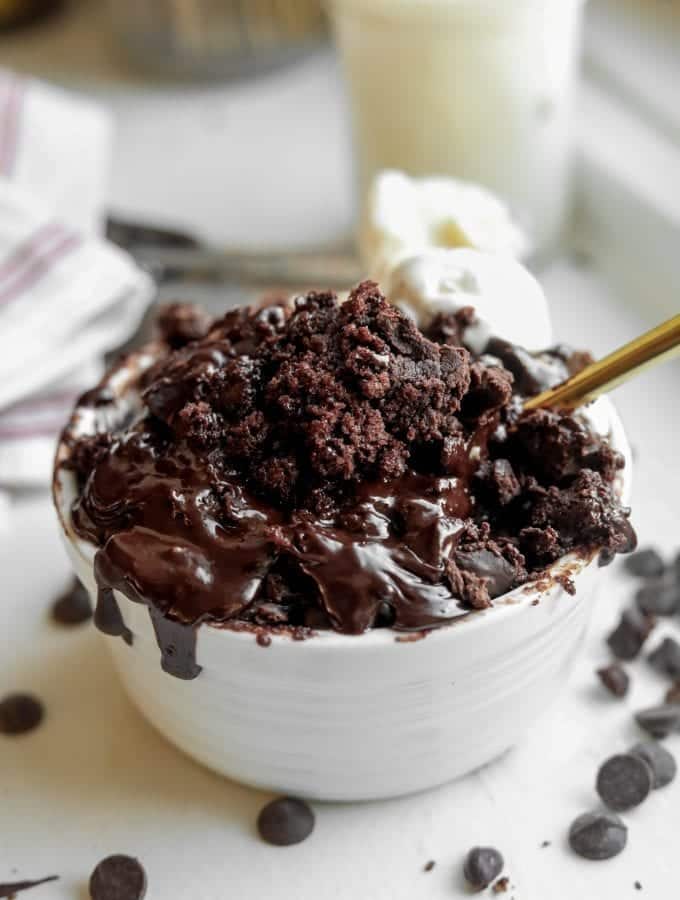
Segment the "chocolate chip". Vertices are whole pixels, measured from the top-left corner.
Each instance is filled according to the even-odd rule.
[[[625,610],[618,625],[607,639],[609,647],[617,658],[625,660],[632,660],[638,655],[644,643],[654,626],[655,622],[651,617],[644,616],[636,610]]]
[[[630,680],[628,675],[620,664],[614,663],[608,666],[598,669],[597,673],[602,683],[610,693],[617,697],[624,697],[629,690]]]
[[[628,573],[638,577],[653,577],[662,575],[665,570],[665,565],[663,560],[659,553],[653,548],[646,548],[630,554],[624,561],[624,566]]]
[[[655,738],[666,738],[670,733],[680,732],[680,704],[671,703],[645,709],[638,712],[635,716],[637,724]]]
[[[468,853],[464,865],[464,874],[466,879],[473,888],[483,890],[499,876],[504,866],[504,860],[499,851],[491,847],[474,847]]]
[[[0,703],[0,733],[8,735],[19,735],[35,729],[41,722],[44,716],[44,709],[42,704],[37,698],[28,694],[19,693],[6,696]]]
[[[543,849],[544,849],[550,846],[551,846],[551,841],[547,840],[543,840],[540,846],[542,850]]]
[[[435,868],[436,862],[433,860],[429,860],[425,865],[423,868],[424,872],[430,872]]]
[[[634,888],[639,891],[642,890],[642,885],[639,881],[635,881],[634,884]]]
[[[665,701],[667,704],[680,703],[680,681],[676,681],[667,691],[665,697]]]
[[[667,637],[651,652],[647,658],[649,663],[661,674],[676,679],[680,678],[680,644],[672,638]]]
[[[576,818],[569,829],[569,842],[572,849],[579,855],[590,860],[603,860],[611,858],[617,855],[625,848],[627,840],[627,828],[623,821],[616,814],[601,811],[582,814]]]
[[[504,893],[508,890],[510,885],[510,881],[508,877],[504,876],[496,881],[492,889],[492,893],[497,895],[498,894]]]
[[[608,759],[599,769],[596,781],[596,789],[600,797],[607,807],[618,812],[627,810],[637,806],[645,800],[651,791],[654,780],[652,769],[645,759],[631,754],[619,754]]]
[[[636,594],[636,603],[641,612],[646,615],[668,616],[673,615],[680,610],[680,584],[670,582],[664,578],[653,580],[639,589]]]
[[[78,580],[74,579],[71,585],[53,604],[51,613],[54,621],[63,625],[75,625],[80,624],[92,618],[92,609],[88,592]]]
[[[257,827],[260,835],[267,843],[279,846],[288,846],[302,842],[312,833],[315,822],[314,813],[307,803],[297,798],[286,797],[277,799],[269,803],[261,810],[257,820]]]
[[[36,880],[27,880],[8,883],[0,883],[0,898],[12,898],[19,892],[31,889],[40,885],[58,880],[58,876],[54,875]]]
[[[665,786],[674,780],[677,772],[677,766],[674,756],[663,746],[656,741],[646,741],[635,745],[630,751],[631,754],[639,757],[645,761],[651,769],[653,774],[653,787],[657,789]]]
[[[92,873],[89,883],[89,890],[92,900],[142,900],[146,894],[147,882],[145,870],[137,859],[123,854],[116,854],[103,859],[96,867]]]

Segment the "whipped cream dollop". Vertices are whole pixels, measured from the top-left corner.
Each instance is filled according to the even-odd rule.
[[[389,272],[403,259],[434,248],[469,247],[496,254],[520,258],[528,251],[528,240],[512,219],[507,208],[494,193],[476,184],[447,177],[412,178],[399,171],[386,170],[376,175],[366,200],[360,234],[361,255],[370,277],[381,283]]]
[[[540,284],[523,265],[511,257],[462,248],[458,249],[431,249],[417,253],[401,261],[386,277],[386,292],[389,300],[412,318],[421,328],[426,327],[435,315],[453,313],[465,307],[474,307],[477,321],[465,330],[465,343],[477,354],[483,353],[491,336],[525,347],[528,351],[541,351],[553,343],[552,329],[546,297]]]

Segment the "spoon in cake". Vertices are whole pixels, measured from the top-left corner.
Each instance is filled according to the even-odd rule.
[[[601,359],[590,364],[571,378],[524,401],[524,409],[528,411],[540,408],[552,408],[568,411],[584,405],[625,382],[641,371],[680,354],[680,315],[676,315]]]

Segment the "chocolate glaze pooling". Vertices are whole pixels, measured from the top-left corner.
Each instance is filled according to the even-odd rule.
[[[364,283],[341,305],[331,294],[310,294],[291,309],[280,306],[232,311],[195,341],[193,329],[164,327],[173,339],[139,383],[139,406],[116,428],[82,438],[66,434],[81,490],[71,515],[77,532],[98,545],[94,568],[100,593],[95,618],[98,628],[131,642],[112,591],[148,605],[165,671],[184,679],[200,673],[195,657],[196,628],[203,622],[301,633],[306,628],[330,628],[353,635],[381,625],[407,632],[433,628],[483,607],[568,551],[577,548],[624,552],[634,546],[634,534],[611,488],[622,459],[575,417],[540,411],[525,415],[512,392],[513,377],[522,394],[543,388],[546,372],[567,372],[570,356],[556,350],[537,357],[496,342],[479,361],[455,343],[470,317],[434,320],[429,338],[382,298],[375,284]],[[182,323],[192,319],[182,307]]]

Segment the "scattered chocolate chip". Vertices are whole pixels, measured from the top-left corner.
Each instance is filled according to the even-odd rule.
[[[509,889],[510,883],[509,877],[505,876],[497,880],[492,888],[492,894],[498,894],[505,893]]]
[[[426,872],[430,872],[435,868],[436,862],[433,860],[429,860],[425,865],[423,870]]]
[[[141,900],[146,896],[147,884],[146,873],[141,863],[135,858],[121,854],[116,854],[103,859],[95,868],[90,878],[89,885],[90,897],[94,900]]]
[[[31,889],[40,885],[58,880],[59,876],[54,875],[36,880],[27,880],[10,883],[0,883],[0,898],[12,898],[19,892]]]
[[[63,625],[75,625],[80,624],[92,618],[92,609],[88,593],[78,579],[73,579],[71,586],[54,602],[51,613],[54,621]]]
[[[551,846],[551,841],[547,840],[544,840],[540,845],[541,849],[547,848],[547,847]]]
[[[656,741],[647,741],[636,745],[629,751],[633,755],[638,756],[648,764],[653,773],[653,787],[657,789],[665,786],[674,780],[677,772],[677,766],[674,756],[663,746]]]
[[[611,858],[617,855],[625,848],[627,840],[627,828],[623,821],[616,814],[601,811],[582,814],[576,818],[569,829],[569,842],[572,850],[582,857],[592,860],[603,860]]]
[[[635,881],[634,884],[634,888],[639,891],[642,890],[642,885],[639,881]]]
[[[637,656],[655,624],[653,618],[643,615],[636,610],[625,610],[621,616],[619,624],[609,636],[607,642],[611,650],[617,658],[624,660],[632,660]]]
[[[624,697],[629,690],[630,680],[628,675],[621,665],[616,662],[608,666],[598,669],[597,673],[602,683],[610,693],[617,697]]]
[[[42,703],[36,698],[31,695],[20,693],[6,696],[0,703],[0,733],[8,735],[19,735],[35,729],[41,722],[44,716],[44,709]]]
[[[674,638],[666,637],[647,657],[649,663],[661,674],[676,679],[680,678],[680,644]]]
[[[471,886],[479,890],[483,890],[499,876],[504,866],[504,860],[499,851],[490,847],[474,847],[468,853],[464,865],[464,875]]]
[[[626,557],[624,561],[624,568],[631,574],[640,577],[654,577],[662,575],[665,570],[665,563],[659,553],[654,548],[646,548],[633,553]]]
[[[312,833],[315,822],[314,812],[305,801],[295,798],[286,797],[277,799],[269,803],[261,810],[257,820],[257,827],[260,835],[265,842],[278,846],[288,846],[302,842]]]
[[[607,807],[618,812],[627,810],[637,806],[645,800],[651,791],[654,780],[652,769],[645,759],[631,754],[619,754],[608,759],[599,769],[596,781],[596,790],[600,797]]]
[[[638,712],[635,716],[637,724],[655,738],[666,738],[670,733],[680,732],[680,704],[671,703],[645,709]]]
[[[636,603],[642,614],[653,616],[672,616],[680,610],[680,584],[670,582],[664,578],[653,580],[639,589],[636,594]]]
[[[680,703],[680,681],[676,681],[667,691],[665,697],[665,702],[669,704],[676,703]]]

